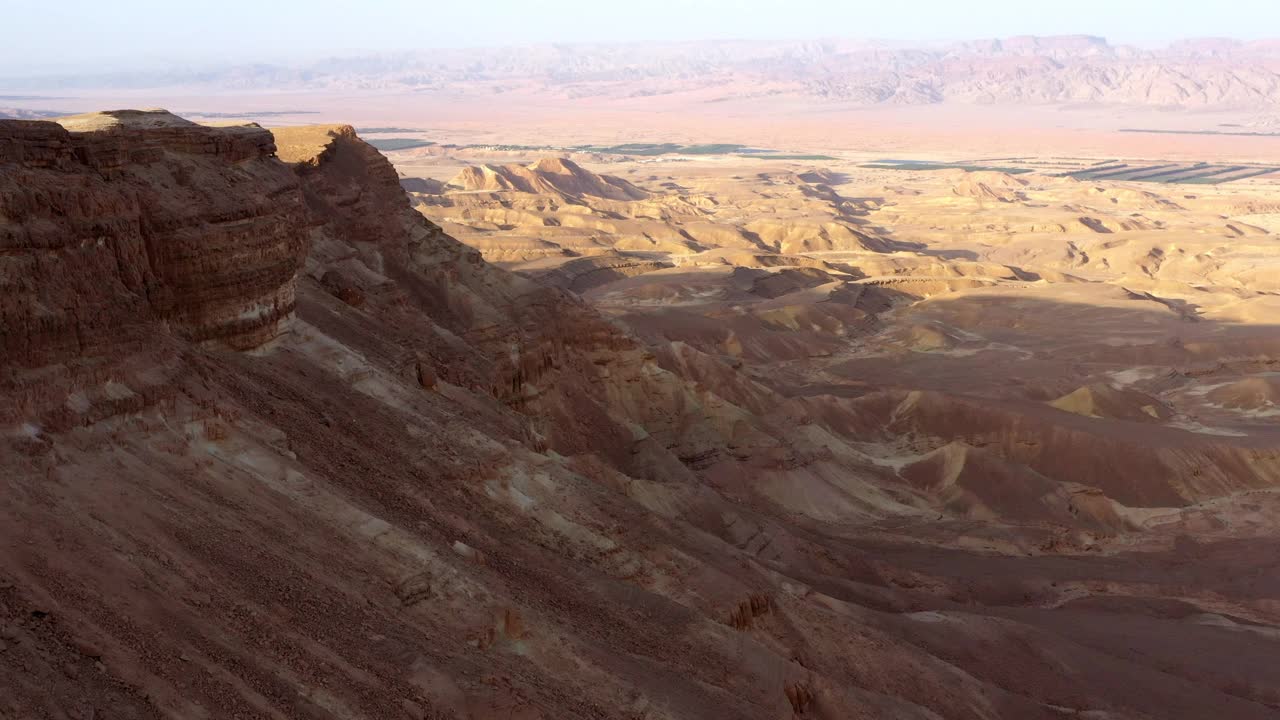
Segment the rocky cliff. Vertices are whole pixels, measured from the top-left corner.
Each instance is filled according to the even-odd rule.
[[[785,401],[716,357],[684,342],[641,343],[569,293],[500,271],[411,210],[389,163],[345,126],[277,130],[198,127],[162,112],[114,112],[56,122],[0,122],[0,338],[0,717],[117,718],[852,718],[1273,717],[1276,681],[1270,637],[1178,621],[1212,610],[1221,621],[1257,627],[1269,612],[1229,579],[1189,587],[1185,577],[1233,563],[1228,547],[1175,556],[1160,548],[1087,562],[1089,540],[1132,522],[1115,504],[957,444],[912,465],[905,482],[858,451],[857,438],[883,433],[894,395]],[[1050,519],[983,526],[989,549],[948,542],[969,520],[925,526],[946,506],[983,503],[981,478],[995,473]],[[1168,666],[1170,628],[1196,636],[1198,652]]]
[[[164,338],[243,349],[254,348],[274,336],[294,309],[296,276],[305,254],[304,209],[298,177],[275,159],[271,133],[256,127],[214,129],[156,113],[121,112],[49,122],[7,122],[0,126],[0,257],[5,266],[0,275],[0,387],[24,400],[25,410],[40,424],[65,424],[82,403],[63,403],[84,384],[105,381],[131,358],[157,350],[154,339],[162,327]]]

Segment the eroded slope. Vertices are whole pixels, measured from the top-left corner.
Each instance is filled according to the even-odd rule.
[[[577,295],[499,270],[411,210],[389,163],[345,126],[281,131],[197,128],[163,114],[114,113],[60,124],[0,124],[6,284],[24,289],[5,304],[0,526],[0,711],[16,717],[535,718],[1057,718],[1083,714],[1120,718],[1274,715],[1273,589],[1249,562],[1271,540],[1251,538],[1202,547],[1157,534],[1143,552],[1081,550],[1078,540],[1127,528],[1122,506],[979,450],[953,446],[897,472],[867,450],[923,416],[924,395],[787,396],[693,339],[644,342],[607,321]],[[800,273],[779,279],[738,278],[764,297],[810,291],[821,277]],[[70,202],[43,200],[65,188],[86,188]],[[114,216],[99,212],[101,197],[122,206]],[[991,488],[994,475],[1017,493]]]

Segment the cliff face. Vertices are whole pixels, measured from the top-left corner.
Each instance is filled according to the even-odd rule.
[[[900,489],[847,438],[877,434],[891,398],[781,400],[731,367],[681,341],[647,347],[568,293],[499,271],[411,210],[389,163],[345,126],[283,130],[196,127],[166,114],[122,112],[47,123],[0,123],[0,308],[0,717],[149,718],[650,718],[1061,718],[1078,708],[1123,717],[1271,716],[1259,701],[1208,686],[1217,652],[1272,657],[1266,636],[1207,640],[1175,677],[1157,663],[1168,626],[1120,623],[1104,612],[1058,612],[1096,583],[1073,556],[1013,565],[1035,543],[1075,540],[1122,524],[1106,498],[1034,497],[1063,527],[988,531],[1009,556],[957,548],[930,554],[904,522],[938,513],[923,496]],[[1186,595],[1183,559],[1109,557],[1100,576],[1125,595]],[[913,465],[912,482],[928,487],[997,468],[1009,484],[1049,482],[958,446]],[[1231,608],[1225,586],[1193,600]],[[1271,663],[1257,663],[1256,687],[1268,687]],[[1121,646],[1145,651],[1121,653],[1107,636],[1122,624]],[[1233,561],[1222,553],[1195,560],[1217,568]]]
[[[305,251],[304,208],[298,178],[275,159],[271,133],[259,128],[207,128],[161,113],[123,112],[69,119],[62,125],[49,122],[9,122],[0,124],[0,243],[4,266],[0,278],[0,381],[11,392],[26,392],[24,377],[40,368],[63,367],[69,373],[105,377],[113,367],[146,350],[154,350],[150,336],[162,325],[177,339],[249,349],[273,337],[295,305],[295,278]],[[30,398],[37,416],[58,398]]]
[[[615,605],[632,581],[658,582],[656,559],[628,545],[674,532],[663,518],[703,496],[682,458],[710,457],[738,432],[706,423],[721,413],[644,349],[571,295],[497,270],[411,210],[390,164],[345,126],[278,132],[279,159],[271,136],[255,128],[204,129],[160,114],[118,113],[54,123],[6,125],[4,213],[12,257],[40,270],[4,276],[27,290],[6,305],[5,448],[0,469],[10,479],[0,516],[4,546],[32,549],[3,557],[0,624],[17,640],[0,661],[19,663],[5,678],[19,711],[182,717],[607,717],[623,712],[636,670],[626,663],[571,678],[564,668],[606,665],[605,648],[618,643],[658,648],[660,667],[685,665],[670,628],[693,619],[661,591]],[[656,515],[619,490],[654,477]],[[684,703],[709,707],[717,702],[694,682]],[[781,685],[760,696],[773,706],[788,702]],[[715,592],[734,602],[743,589],[732,583]],[[669,618],[654,624],[638,619],[654,612]],[[703,645],[728,639],[718,628]]]

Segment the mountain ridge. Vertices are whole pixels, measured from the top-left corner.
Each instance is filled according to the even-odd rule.
[[[367,90],[424,93],[529,93],[566,100],[596,97],[617,99],[684,93],[707,95],[704,101],[739,97],[788,96],[857,104],[1002,104],[1019,105],[1087,104],[1220,109],[1273,109],[1280,100],[1280,43],[1194,38],[1151,50],[1109,43],[1103,38],[1088,36],[1037,37],[1027,36],[921,47],[857,40],[773,41],[725,41],[615,45],[546,45],[466,50],[411,51],[325,59],[292,65],[258,64],[214,67],[202,71],[9,78],[1,83],[15,90],[94,88],[158,88],[179,85],[212,91],[273,90]]]

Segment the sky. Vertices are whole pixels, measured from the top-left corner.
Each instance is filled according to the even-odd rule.
[[[252,61],[275,62],[354,52],[555,42],[631,42],[737,38],[788,39],[840,37],[926,42],[1021,35],[1093,34],[1115,41],[1153,47],[1177,38],[1214,36],[1247,39],[1280,36],[1280,0],[856,0],[290,0],[214,0],[208,3],[173,0],[61,0],[54,1],[0,0],[0,60],[7,74],[152,68],[166,63],[211,64]]]

